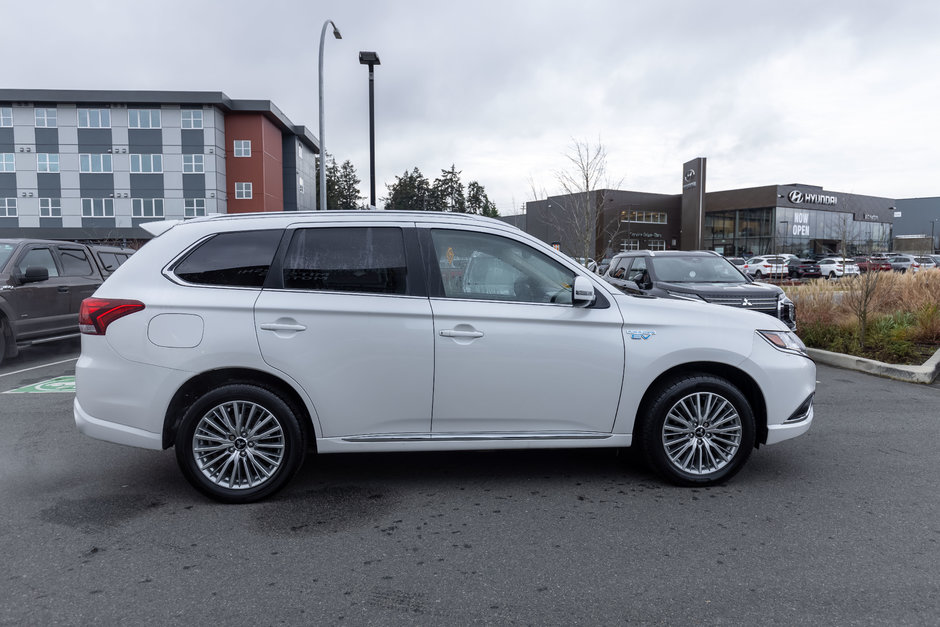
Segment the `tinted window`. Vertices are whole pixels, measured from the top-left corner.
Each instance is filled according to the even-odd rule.
[[[745,283],[745,279],[735,267],[724,259],[719,257],[699,257],[695,256],[683,257],[661,257],[654,260],[654,268],[656,277],[659,281],[670,282],[695,283]]]
[[[51,249],[47,248],[33,248],[26,253],[20,260],[17,267],[20,272],[25,274],[27,268],[32,267],[43,267],[47,269],[50,277],[59,276],[58,271]]]
[[[285,259],[283,272],[284,288],[296,289],[385,294],[405,294],[407,290],[407,268],[402,229],[391,227],[349,227],[345,228],[317,228],[299,229],[294,233]]]
[[[98,252],[98,257],[107,272],[113,272],[119,265],[117,257],[114,253]]]
[[[90,276],[94,274],[91,263],[84,250],[65,248],[59,248],[60,258],[63,265],[63,276]]]
[[[259,287],[263,285],[282,234],[281,230],[264,230],[243,232],[221,233],[203,243],[174,268],[175,274],[185,281],[198,284],[244,287]]]
[[[16,246],[12,244],[0,243],[0,269],[2,269],[13,252],[15,250]]]
[[[462,298],[540,303],[572,303],[571,287],[574,281],[574,273],[542,253],[528,246],[510,239],[488,234],[463,231],[434,229],[431,235],[443,283],[444,295],[449,298]]]

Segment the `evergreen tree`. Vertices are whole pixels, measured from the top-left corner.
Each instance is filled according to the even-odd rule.
[[[494,203],[488,199],[484,187],[475,181],[471,181],[467,187],[466,209],[468,213],[478,214],[488,217],[499,217],[499,214]]]
[[[413,211],[434,210],[435,206],[433,201],[430,183],[416,166],[411,172],[405,171],[402,176],[396,176],[395,184],[387,185],[388,195],[385,199],[385,210],[409,210]]]
[[[461,170],[457,172],[453,163],[450,170],[442,170],[439,178],[434,181],[433,189],[441,204],[441,210],[463,213],[467,213],[467,208],[463,185],[460,181]]]
[[[336,203],[335,208],[342,210],[355,210],[363,208],[363,204],[360,201],[364,199],[360,194],[359,185],[361,182],[352,163],[347,159],[336,171],[333,185],[336,196]],[[330,189],[328,180],[328,196]],[[328,178],[329,180],[330,173],[328,169]]]

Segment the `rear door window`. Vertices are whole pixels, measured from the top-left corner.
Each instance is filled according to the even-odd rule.
[[[63,266],[63,276],[76,276],[87,277],[95,274],[89,258],[85,251],[81,249],[59,247],[59,256]]]
[[[280,229],[221,233],[205,241],[178,263],[173,270],[175,275],[186,282],[205,285],[240,287],[262,287],[264,283],[283,233]]]
[[[320,227],[298,229],[293,235],[283,263],[283,288],[290,289],[378,294],[407,294],[409,277],[402,229],[395,227]]]

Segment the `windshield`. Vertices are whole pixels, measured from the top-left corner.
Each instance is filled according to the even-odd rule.
[[[15,245],[10,243],[4,242],[0,242],[0,270],[4,267],[6,263],[9,259],[16,247]]]
[[[648,259],[652,263],[657,280],[665,282],[698,283],[746,283],[747,281],[734,265],[722,258],[709,256],[696,256],[680,257],[660,257]]]

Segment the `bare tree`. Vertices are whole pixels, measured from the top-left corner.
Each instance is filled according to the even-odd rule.
[[[532,184],[532,191],[534,198],[545,197],[553,206],[546,214],[546,220],[566,241],[573,256],[589,258],[603,254],[610,246],[620,227],[619,217],[606,216],[604,210],[610,189],[619,186],[619,182],[615,185],[610,185],[607,179],[607,149],[600,141],[593,145],[587,141],[574,140],[565,155],[567,167],[555,173],[555,178],[561,189],[562,195],[549,197],[543,191],[540,195]]]

